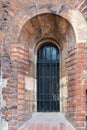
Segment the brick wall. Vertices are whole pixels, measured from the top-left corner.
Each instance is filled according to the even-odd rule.
[[[86,105],[85,101],[86,95],[85,90],[86,86],[85,81],[87,80],[86,75],[86,52],[87,54],[86,48],[86,44],[82,43],[80,43],[76,45],[71,47],[68,52],[69,56],[67,59],[67,64],[69,80],[68,85],[68,103],[67,107],[68,113],[68,119],[73,123],[76,128],[77,129],[79,130],[80,128],[84,130],[85,130],[86,124],[86,110],[85,112]]]
[[[34,4],[38,3],[42,4],[43,2],[43,0],[41,1],[32,1],[31,3],[31,0],[19,0],[21,1],[13,0],[9,0],[11,1],[7,0],[6,1],[4,0],[3,1],[3,8],[5,5],[9,8],[7,9],[9,16],[14,17],[15,15],[15,13],[16,15],[18,11],[23,9],[23,8],[27,6],[25,5],[31,4],[31,6]],[[82,13],[86,20],[87,18],[87,4],[86,0],[82,1],[84,0],[75,0],[69,1],[71,0],[65,0],[61,2],[62,1],[58,1],[54,0],[56,1],[51,1],[51,4],[57,3],[55,4],[62,4],[60,3],[65,4],[66,4],[72,7],[77,8],[78,8],[78,10]],[[45,4],[48,4],[50,2],[48,1],[44,1]]]
[[[12,48],[11,51],[11,57],[12,63],[13,61],[16,65],[16,68],[13,68],[14,73],[13,74],[13,75],[18,77],[16,77],[17,81],[17,85],[16,90],[17,88],[17,94],[16,92],[17,96],[17,99],[16,97],[17,103],[17,110],[16,108],[17,112],[17,115],[18,127],[24,123],[24,122],[30,118],[30,114],[29,116],[30,112],[26,109],[28,109],[26,102],[25,93],[26,95],[25,90],[25,75],[27,76],[29,72],[29,54],[28,49],[23,46],[24,45],[18,44],[14,44],[10,47]],[[17,76],[16,74],[17,72]]]
[[[86,24],[85,20],[87,19],[87,6],[86,0],[82,1],[83,0],[61,1],[62,0],[54,1],[54,0],[50,2],[46,0],[46,1],[37,1],[32,2],[29,0],[19,0],[21,1],[13,0],[2,0],[2,3],[0,0],[0,6],[2,6],[0,9],[0,55],[1,53],[0,60],[2,57],[2,70],[3,74],[2,76],[3,82],[2,89],[1,94],[2,92],[2,102],[0,103],[2,107],[2,120],[8,124],[8,130],[17,130],[19,126],[20,126],[27,120],[31,117],[31,111],[34,110],[34,104],[29,99],[34,98],[32,94],[33,93],[27,85],[26,86],[27,89],[25,89],[25,85],[27,81],[25,81],[26,77],[30,80],[30,78],[35,79],[35,72],[33,73],[35,66],[34,60],[35,52],[35,48],[39,42],[44,39],[56,39],[53,41],[57,41],[60,47],[62,56],[61,58],[62,60],[61,73],[62,89],[64,93],[66,93],[62,99],[62,112],[68,112],[67,118],[68,116],[71,122],[76,126],[78,130],[85,129],[86,114],[86,94],[87,86],[86,88],[87,80],[87,71],[86,73],[87,67],[87,45],[83,42],[86,41]],[[47,14],[37,18],[31,18],[42,12],[56,14],[51,16]],[[73,25],[74,29],[71,26],[65,19],[61,18],[64,17]],[[60,15],[61,17],[57,19],[56,15]],[[82,20],[83,25],[79,26]],[[45,21],[45,27],[42,21]],[[68,95],[67,94],[67,85],[68,87]],[[75,46],[77,40],[78,44]],[[67,81],[64,83],[65,79]],[[79,18],[79,20],[75,19]],[[57,9],[56,6],[54,6],[57,5]],[[72,11],[77,11],[75,12]]]

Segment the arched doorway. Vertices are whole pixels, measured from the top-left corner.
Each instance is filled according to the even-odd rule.
[[[50,43],[47,43],[43,45],[38,49],[37,54],[37,111],[40,112],[56,112],[60,110],[60,103],[59,96],[60,98],[59,89],[59,49],[54,45]]]

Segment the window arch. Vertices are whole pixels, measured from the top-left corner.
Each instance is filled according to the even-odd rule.
[[[43,45],[38,49],[37,54],[37,111],[41,112],[45,112],[47,111],[52,112],[59,111],[60,107],[59,94],[59,63],[60,61],[59,50],[54,44],[50,43],[47,43]]]

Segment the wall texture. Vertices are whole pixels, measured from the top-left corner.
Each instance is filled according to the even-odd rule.
[[[37,0],[1,0],[0,3],[0,74],[1,72],[0,79],[1,77],[0,84],[0,105],[1,121],[2,127],[6,130],[6,129],[11,130],[16,130],[20,127],[32,116],[32,112],[36,111],[35,97],[36,89],[36,84],[35,86],[36,78],[36,74],[35,76],[36,71],[35,66],[36,68],[36,52],[40,44],[46,41],[51,41],[59,47],[61,56],[60,67],[60,99],[61,111],[67,118],[76,128],[76,130],[85,130],[86,126],[87,112],[86,107],[87,85],[87,1],[85,0]],[[29,85],[28,83],[29,80]]]

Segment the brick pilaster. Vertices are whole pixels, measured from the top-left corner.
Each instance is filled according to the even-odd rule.
[[[16,88],[17,92],[15,90],[15,95],[17,102],[17,126],[18,127],[24,123],[26,119],[26,118],[29,113],[26,113],[26,108],[27,110],[26,106],[25,93],[25,75],[28,75],[29,71],[29,55],[28,48],[25,48],[23,45],[19,44],[14,44],[12,45],[11,46],[11,59],[12,63],[16,65],[17,66],[14,66],[12,71],[10,72],[14,75],[12,75],[13,78],[13,82],[12,80],[11,84],[16,83],[14,88]],[[12,72],[13,70],[14,72],[13,74]]]
[[[68,101],[67,112],[68,110],[68,118],[71,122],[72,123],[73,123],[77,130],[85,130],[86,124],[86,113],[85,106],[86,108],[85,97],[85,90],[86,84],[85,84],[87,81],[86,71],[87,63],[87,57],[86,59],[87,51],[86,44],[84,43],[80,43],[75,45],[70,48],[69,47],[68,53],[68,57],[66,61],[68,72]]]

